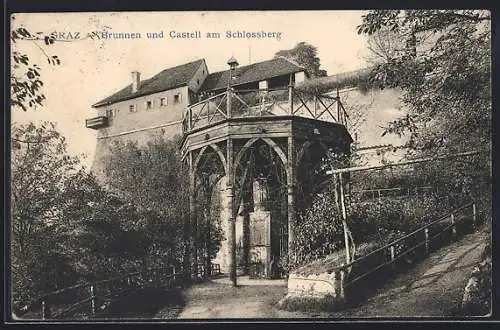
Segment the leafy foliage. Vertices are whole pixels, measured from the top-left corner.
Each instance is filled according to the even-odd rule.
[[[388,58],[373,69],[371,79],[378,82],[382,87],[400,87],[404,90],[403,101],[409,109],[409,114],[405,117],[390,123],[387,128],[388,133],[400,134],[410,133],[409,146],[422,152],[434,152],[441,149],[452,151],[481,147],[489,144],[491,132],[491,44],[490,16],[488,12],[476,10],[374,10],[363,17],[363,22],[358,28],[358,32],[370,35],[382,30],[388,31],[407,41],[403,52],[395,52]]]
[[[83,281],[96,280],[119,275],[129,271],[136,271],[144,265],[143,261],[150,239],[142,225],[149,217],[132,204],[125,203],[102,188],[94,176],[81,167],[78,158],[68,156],[65,139],[57,131],[54,123],[44,123],[39,126],[33,124],[14,126],[12,134],[11,232],[11,271],[13,304],[16,310],[45,293]]]
[[[10,78],[11,92],[11,101],[12,105],[26,111],[30,108],[35,108],[38,106],[42,106],[46,96],[42,93],[43,82],[41,79],[41,68],[36,64],[31,62],[27,54],[20,50],[19,42],[32,42],[36,45],[46,58],[49,65],[60,65],[61,61],[57,55],[49,55],[40,44],[43,39],[44,46],[53,45],[56,39],[53,35],[45,35],[41,32],[32,33],[23,27],[12,29],[11,33],[12,49],[11,56],[12,70]]]
[[[320,69],[320,60],[317,54],[317,48],[314,46],[305,42],[299,42],[294,48],[287,50],[281,50],[276,53],[274,57],[284,57],[292,60],[304,67],[310,76],[311,77],[322,77],[327,75],[326,71]]]
[[[328,189],[315,197],[311,206],[302,213],[298,215],[296,224],[294,227],[294,236],[295,240],[292,253],[293,257],[289,266],[295,265],[314,260],[330,253],[344,246],[344,236],[341,216],[333,199],[333,193]]]
[[[104,181],[108,188],[126,202],[136,205],[143,216],[142,220],[148,244],[148,264],[159,266],[165,266],[171,263],[179,263],[182,259],[187,244],[184,232],[188,214],[187,203],[188,186],[186,169],[180,158],[177,142],[167,140],[159,137],[152,140],[143,148],[132,142],[118,142],[112,146],[110,154],[104,160]]]
[[[94,176],[84,171],[80,171],[66,182],[63,190],[60,195],[61,220],[65,224],[58,236],[63,238],[65,254],[71,256],[72,266],[79,274],[82,279],[89,280],[102,279],[137,270],[142,266],[148,239],[144,232],[142,224],[144,215],[133,205],[122,201],[102,188]]]
[[[14,257],[20,257],[19,261],[28,260],[29,247],[32,243],[33,233],[37,233],[45,228],[46,224],[58,216],[57,204],[62,185],[71,173],[75,171],[78,160],[65,154],[66,146],[65,140],[55,129],[55,125],[50,123],[43,123],[39,128],[32,124],[14,127],[12,133],[12,177],[11,192],[13,253]]]

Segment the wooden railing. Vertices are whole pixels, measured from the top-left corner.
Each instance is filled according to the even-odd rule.
[[[396,272],[396,262],[420,248],[425,256],[436,246],[435,242],[438,237],[447,233],[451,236],[452,240],[456,240],[458,235],[457,227],[470,225],[475,230],[479,224],[478,215],[475,203],[469,203],[453,210],[449,214],[427,224],[381,247],[374,250],[363,256],[356,259],[348,264],[342,265],[331,270],[332,278],[328,282],[337,298],[344,299],[347,291],[353,288],[360,289],[361,285],[352,286],[361,280],[365,279],[369,280],[376,272],[385,268],[390,267],[390,271]],[[305,277],[296,277],[296,279],[305,280],[309,279]],[[469,224],[465,223],[470,220]],[[369,285],[373,286],[373,282]]]
[[[478,221],[476,206],[473,202],[453,210],[449,214],[419,228],[406,235],[391,242],[351,262],[336,269],[340,274],[339,278],[343,281],[339,284],[344,290],[348,287],[367,277],[382,268],[390,265],[394,267],[395,262],[420,248],[424,250],[425,254],[429,254],[433,240],[446,233],[450,233],[453,240],[457,238],[457,226],[461,225],[467,220],[471,221],[472,228],[476,228]],[[357,266],[361,266],[364,263],[369,263],[373,266],[368,269],[364,269],[362,273],[353,272],[353,276],[347,277],[346,273]],[[464,214],[464,211],[469,211],[470,214]],[[441,224],[443,227],[434,228]],[[366,262],[371,260],[373,262]]]
[[[82,318],[91,318],[104,311],[112,299],[134,290],[150,287],[163,288],[173,288],[184,283],[185,279],[184,274],[176,270],[174,266],[149,269],[145,271],[136,272],[99,281],[83,283],[60,289],[44,295],[27,305],[24,311],[18,316],[22,316],[29,314],[28,319],[59,319],[65,316],[78,314]],[[193,277],[197,278],[220,274],[220,265],[216,264],[212,264],[210,274],[206,274],[203,269],[197,269],[196,273]]]
[[[184,133],[221,122],[232,118],[286,116],[296,116],[309,118],[347,125],[348,116],[339,98],[324,94],[312,94],[290,86],[286,88],[238,90],[229,89],[222,93],[215,95],[189,106],[183,114],[183,129]]]

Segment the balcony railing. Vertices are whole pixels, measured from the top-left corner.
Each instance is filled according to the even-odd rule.
[[[323,94],[313,94],[290,87],[274,89],[229,90],[196,103],[189,106],[183,114],[183,132],[187,133],[193,130],[218,123],[228,119],[248,117],[296,116],[337,123],[346,126],[348,116],[340,100],[336,97]]]
[[[98,116],[92,118],[86,119],[86,128],[97,129],[108,126],[108,118],[105,116]]]

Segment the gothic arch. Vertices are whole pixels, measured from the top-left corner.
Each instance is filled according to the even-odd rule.
[[[210,147],[217,153],[222,164],[224,169],[224,173],[226,176],[227,172],[227,163],[224,155],[220,149],[216,144],[211,144],[205,146],[201,149],[194,162],[193,167],[193,172],[196,173],[198,168],[198,165],[202,157],[206,150]]]
[[[286,166],[287,162],[287,157],[286,155],[276,142],[275,142],[270,138],[253,138],[249,140],[248,140],[237,154],[235,158],[234,165],[235,169],[238,166],[244,153],[246,150],[248,148],[258,141],[258,140],[262,140],[270,146],[279,157],[282,162],[283,166]]]
[[[306,150],[312,145],[316,143],[318,143],[326,152],[330,149],[321,141],[313,141],[307,140],[309,141],[304,142],[301,147],[298,154],[297,153],[296,164],[298,165],[302,159],[302,158],[305,154]]]

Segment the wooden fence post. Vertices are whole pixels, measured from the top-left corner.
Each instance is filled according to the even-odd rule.
[[[192,109],[190,106],[188,109],[188,119],[187,124],[189,132],[193,127],[193,123],[192,120],[193,118],[192,113]]]
[[[336,99],[335,104],[337,115],[337,119],[339,124],[342,124],[341,116],[342,117],[340,101],[339,89],[337,87],[336,92]]]
[[[335,271],[332,273],[331,280],[331,284],[333,288],[333,295],[336,299],[338,296],[338,282],[337,284],[338,279],[338,275],[337,271]]]
[[[226,114],[228,118],[231,118],[231,113],[232,115],[231,108],[231,103],[232,93],[231,88],[228,87],[226,94],[226,105],[227,109],[226,110]]]
[[[453,240],[456,240],[457,236],[456,228],[455,223],[454,215],[452,213],[450,216],[450,220],[452,227],[451,225],[452,232],[452,236]]]
[[[345,271],[343,268],[340,272],[340,296],[341,298],[345,298],[344,284],[345,280]]]
[[[429,252],[429,232],[428,228],[426,228],[424,229],[425,237],[425,246],[426,254],[430,253]]]
[[[41,304],[42,320],[45,320],[46,316],[46,308],[45,301],[42,300]]]
[[[395,257],[395,249],[394,245],[391,245],[390,248],[391,261],[392,269],[395,270],[395,263],[394,265]]]
[[[91,304],[91,314],[94,315],[95,315],[95,303],[94,286],[92,285],[90,285]]]
[[[476,206],[476,205],[474,202],[472,205],[473,214],[472,221],[472,226],[474,232],[476,228],[477,215]]]

